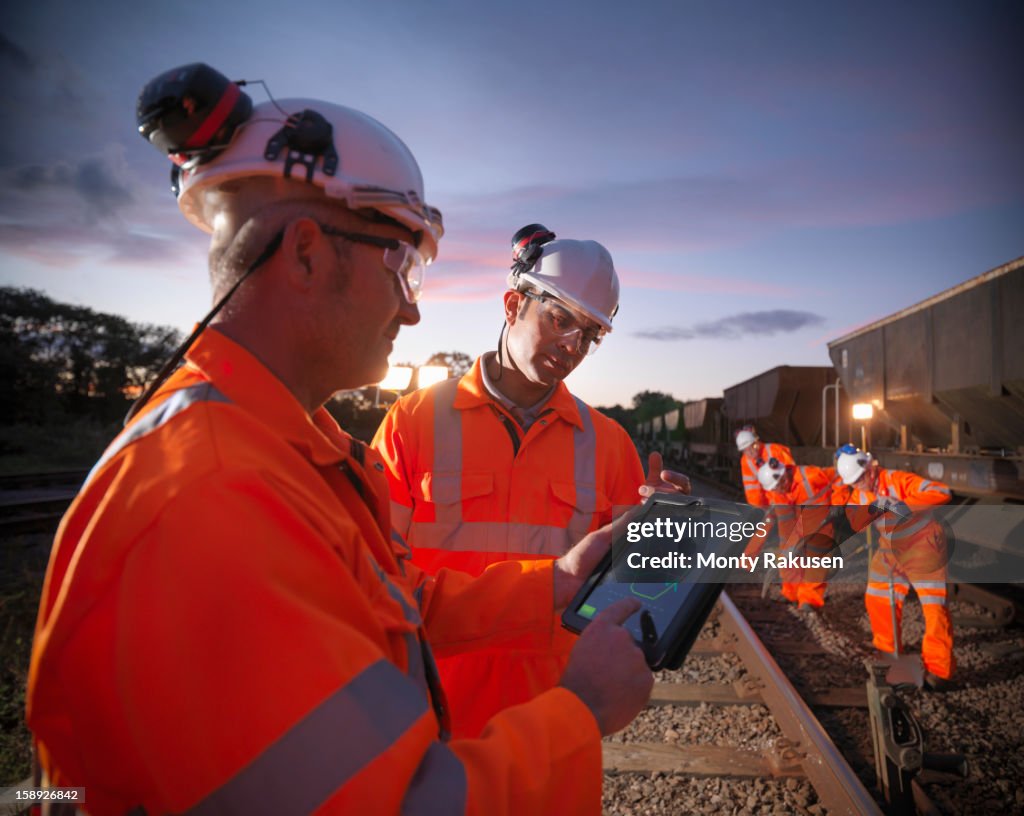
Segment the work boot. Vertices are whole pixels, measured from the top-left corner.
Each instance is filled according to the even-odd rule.
[[[925,674],[923,688],[927,691],[941,693],[953,690],[954,684],[950,679],[942,678],[926,670]]]

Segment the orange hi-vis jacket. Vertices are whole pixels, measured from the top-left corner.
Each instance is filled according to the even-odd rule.
[[[925,621],[925,631],[922,641],[922,658],[926,668],[940,678],[949,678],[954,670],[952,622],[947,606],[946,567],[948,555],[946,538],[942,527],[926,511],[927,507],[944,504],[951,500],[951,492],[945,484],[902,471],[879,469],[876,491],[864,491],[836,484],[832,503],[849,505],[847,514],[855,530],[863,529],[872,523],[878,533],[878,548],[871,560],[865,602],[872,628],[874,647],[892,653],[899,645],[903,602],[912,585],[920,600]],[[899,513],[888,512],[876,518],[867,508],[880,497],[900,501],[905,505]],[[890,572],[892,577],[892,595],[895,605],[890,603]],[[896,632],[892,624],[892,609],[896,612]]]
[[[821,469],[817,467],[788,465],[793,477],[788,491],[766,491],[767,498],[773,509],[772,515],[778,525],[780,546],[788,550],[805,538],[805,556],[825,556],[831,547],[823,549],[816,547],[813,537],[817,532],[824,541],[828,535],[826,530],[835,474],[834,468]],[[779,571],[782,578],[782,594],[791,601],[822,607],[827,583],[819,579],[818,571],[787,570]]]
[[[550,642],[554,625],[552,563],[502,563],[476,580],[453,570],[431,578],[411,563],[401,538],[392,534],[384,468],[372,451],[343,433],[323,408],[309,416],[287,389],[251,353],[208,328],[187,355],[187,361],[106,451],[60,525],[43,590],[29,674],[27,717],[47,779],[54,785],[86,787],[89,813],[122,814],[140,806],[147,813],[600,813],[601,736],[593,716],[579,698],[561,687],[495,717],[481,740],[449,740],[430,646],[440,655],[530,632]]]
[[[471,371],[459,380],[452,379],[404,397],[393,406],[375,436],[374,445],[386,464],[391,491],[393,524],[412,548],[414,563],[433,573],[446,566],[477,575],[489,565],[512,559],[550,559],[561,555],[585,535],[640,501],[637,489],[645,479],[636,449],[622,427],[573,396],[560,382],[535,423],[524,433],[511,415],[489,395],[482,380],[482,359],[477,359]],[[441,678],[452,704],[453,735],[474,737],[495,712],[533,697],[558,683],[575,637],[562,631],[551,645],[520,641],[440,660]]]
[[[757,474],[758,469],[773,457],[783,464],[791,465],[795,464],[791,451],[787,446],[777,443],[762,443],[761,455],[752,463],[749,458],[741,453],[741,472],[744,491],[747,502],[753,506],[766,508],[770,506],[769,498],[758,481]]]

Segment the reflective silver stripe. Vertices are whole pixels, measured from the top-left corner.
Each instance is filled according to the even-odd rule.
[[[400,552],[396,554],[396,562],[402,576],[406,577],[405,561],[411,558],[412,555],[411,550],[400,533],[392,527],[391,538],[394,543],[398,545]]]
[[[87,476],[86,483],[109,461],[129,445],[162,426],[176,415],[194,404],[201,402],[211,402],[230,403],[230,400],[210,383],[204,382],[172,393],[165,401],[145,414],[139,419],[130,425],[112,442]]]
[[[461,476],[463,468],[463,447],[461,413],[453,407],[459,379],[454,378],[442,382],[433,387],[434,427],[434,455],[433,464],[434,474],[450,475],[457,489],[453,491],[458,500],[447,504],[435,504],[436,520],[441,523],[451,524],[460,522],[462,516],[461,493]]]
[[[894,529],[888,528],[886,533],[891,540],[896,540],[912,536],[917,534],[924,530],[932,521],[930,514],[921,517],[909,523],[903,524]]]
[[[926,595],[918,595],[919,602],[923,605],[935,605],[946,606],[947,603],[947,599],[945,595],[940,596]]]
[[[404,637],[406,651],[407,673],[418,685],[428,700],[432,699],[431,688],[425,671],[422,653],[424,647],[418,636],[418,632],[422,624],[418,601],[416,607],[410,606],[401,590],[386,575],[374,559],[369,557],[368,561],[388,593],[399,605],[407,622],[418,628],[416,633],[407,633]]]
[[[453,407],[457,380],[452,380],[434,387],[434,476],[444,474],[447,488],[456,501],[443,503],[435,502],[435,522],[410,520],[407,536],[413,546],[467,552],[506,552],[535,555],[560,556],[585,535],[592,522],[593,512],[577,509],[581,507],[595,508],[597,500],[596,475],[596,435],[588,407],[575,396],[582,427],[573,429],[574,478],[577,501],[569,521],[565,528],[514,522],[462,522],[461,488],[463,443],[461,413]]]
[[[585,535],[591,524],[593,513],[579,510],[580,507],[596,508],[596,484],[597,476],[596,453],[596,436],[590,411],[586,403],[574,396],[582,427],[573,428],[574,452],[574,477],[576,496],[576,506],[567,527],[567,531],[569,538],[568,545],[563,552],[554,553],[559,556]]]
[[[413,509],[409,507],[392,500],[390,504],[391,522],[394,529],[404,536],[408,535]]]
[[[417,548],[432,548],[460,552],[506,552],[537,555],[561,556],[579,539],[573,537],[570,530],[551,526],[509,522],[462,522],[452,525],[444,525],[436,523],[413,522],[410,538]]]
[[[947,588],[947,583],[944,581],[934,581],[930,580],[926,581],[922,581],[912,580],[911,582],[915,589],[940,590],[945,591]]]
[[[872,587],[867,587],[865,594],[868,595],[883,598],[887,600],[889,599],[889,593],[888,588],[884,589],[880,589]],[[903,600],[906,594],[906,590],[901,591],[899,587],[896,587],[895,594],[898,600]]]
[[[374,570],[378,578],[384,585],[388,593],[400,606],[407,621],[417,627],[423,624],[418,609],[409,604],[401,590],[392,582],[373,558],[369,557],[367,560]]]
[[[405,816],[433,816],[437,814],[460,814],[465,812],[467,796],[467,774],[461,761],[445,744],[433,742],[424,756],[403,800],[401,813]]]
[[[385,752],[429,710],[426,699],[395,666],[384,659],[366,668],[310,712],[223,785],[187,812],[191,816],[263,813],[308,813],[320,806],[343,785]]]
[[[805,494],[809,497],[811,496],[811,489],[809,481],[807,477],[806,470],[805,466],[801,466],[797,469],[803,482]]]
[[[920,493],[926,491],[938,493],[945,496],[951,496],[950,490],[945,486],[939,483],[936,483],[929,480],[924,480],[920,485],[918,489]]]
[[[423,651],[421,647],[421,642],[416,634],[410,632],[403,637],[407,654],[407,673],[420,687],[427,699],[431,700],[431,692],[426,675],[423,658]]]

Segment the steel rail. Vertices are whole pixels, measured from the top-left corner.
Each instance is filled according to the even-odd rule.
[[[867,814],[883,815],[880,808],[799,694],[786,677],[727,593],[723,592],[719,600],[722,613],[718,620],[737,637],[734,648],[748,670],[757,675],[764,683],[761,695],[786,737],[805,752],[800,764],[823,804],[833,814],[850,814],[856,816]]]

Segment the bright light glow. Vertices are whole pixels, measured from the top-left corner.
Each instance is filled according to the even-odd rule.
[[[418,368],[418,384],[419,388],[427,387],[448,378],[449,374],[447,367],[438,365],[425,365]]]
[[[855,403],[852,407],[852,413],[853,419],[864,421],[872,419],[873,415],[873,405],[869,403]]]
[[[379,384],[379,389],[399,392],[405,390],[410,384],[413,372],[413,368],[409,366],[389,366],[388,371],[384,378]]]

